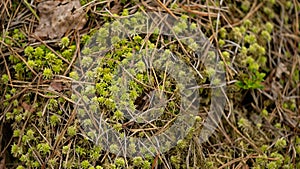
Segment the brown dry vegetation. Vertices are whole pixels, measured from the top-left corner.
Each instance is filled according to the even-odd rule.
[[[0,168],[85,168],[221,168],[300,168],[300,70],[300,23],[299,19],[300,3],[296,0],[241,0],[215,1],[211,0],[193,1],[185,0],[181,1],[161,0],[150,1],[124,0],[81,0],[82,7],[76,3],[77,10],[64,6],[66,2],[51,2],[41,5],[40,1],[31,1],[1,0],[0,7],[0,79],[0,144]],[[98,147],[84,137],[82,129],[74,112],[74,102],[71,98],[70,83],[71,72],[75,68],[74,64],[88,38],[105,23],[123,16],[126,10],[130,15],[140,11],[165,12],[177,19],[186,14],[189,22],[195,22],[215,47],[224,64],[226,72],[226,106],[219,126],[206,143],[198,144],[198,127],[191,136],[177,146],[164,154],[158,154],[154,157],[142,157],[140,164],[138,158],[134,159],[119,157]],[[199,116],[205,119],[209,108],[207,100],[199,112]],[[63,41],[61,37],[68,37],[69,41]]]

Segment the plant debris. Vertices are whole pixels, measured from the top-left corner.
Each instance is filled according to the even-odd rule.
[[[72,30],[79,30],[83,28],[87,20],[86,20],[84,11],[81,7],[80,2],[79,0],[69,1],[71,0],[65,0],[63,1],[46,1],[39,3],[37,8],[40,13],[40,21],[38,26],[34,34],[35,35],[43,39],[48,38],[52,39],[61,37],[66,33]]]
[[[172,168],[176,169],[185,168],[217,169],[232,168],[277,169],[300,168],[300,62],[299,19],[300,3],[295,0],[207,0],[201,1],[121,0],[23,0],[2,0],[0,4],[0,68],[0,159],[0,168],[80,168],[84,169],[121,168]],[[125,145],[122,138],[126,137],[147,139],[154,135],[163,133],[174,124],[180,113],[180,92],[181,84],[165,69],[158,70],[154,68],[144,70],[146,65],[138,60],[137,51],[142,53],[144,49],[152,49],[169,50],[165,56],[177,56],[194,69],[194,74],[204,76],[197,79],[197,85],[190,88],[198,87],[200,94],[200,107],[196,117],[189,116],[197,122],[186,132],[181,133],[186,138],[178,139],[176,145],[164,153],[157,153],[155,146],[141,146],[132,143],[131,138]],[[194,42],[185,35],[183,41],[160,33],[164,26],[152,32],[135,33],[128,30],[129,38],[120,38],[112,34],[113,30],[121,30],[120,23],[138,29],[142,25],[139,17],[128,20],[125,18],[139,13],[153,12],[159,16],[165,12],[178,20],[179,24],[171,28],[176,33],[189,32],[193,29],[201,30],[215,48],[216,52],[208,50],[205,59],[218,61],[220,66],[226,68],[226,83],[221,83],[215,75],[217,71],[202,65],[202,55],[193,52]],[[216,129],[206,142],[201,142],[205,122],[210,118],[209,112],[214,112],[211,105],[213,93],[212,89],[219,86],[226,86],[226,105]],[[158,107],[163,114],[154,113],[148,118],[132,118],[118,107],[123,104],[142,111]],[[131,79],[115,77],[121,66],[130,65]],[[164,101],[168,104],[164,107],[152,101],[157,96],[151,93],[152,89],[158,89]],[[109,137],[104,131],[108,127],[101,127],[100,117],[120,136]],[[103,136],[107,136],[109,149],[92,141],[95,138],[99,144]],[[128,152],[140,154],[136,157],[120,155]],[[183,70],[173,75],[188,76]],[[113,48],[101,46],[105,43],[114,44]],[[125,99],[118,105],[114,102],[120,98]],[[170,139],[179,138],[171,132]],[[32,42],[30,37],[37,38],[39,42]],[[159,142],[160,146],[170,145]],[[177,126],[178,131],[182,131],[181,126]],[[121,23],[117,19],[126,19]],[[210,82],[220,83],[216,86]],[[77,92],[72,91],[76,86]],[[77,94],[85,97],[78,98]],[[222,56],[217,59],[216,54]],[[101,45],[92,45],[96,42]],[[177,66],[171,63],[172,68]],[[95,77],[95,82],[90,82]],[[129,90],[125,91],[127,85]],[[221,110],[219,106],[214,107]]]

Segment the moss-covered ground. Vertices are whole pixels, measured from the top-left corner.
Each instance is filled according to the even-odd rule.
[[[71,24],[67,28],[65,24],[56,24],[57,31],[46,26],[40,27],[39,22],[44,22],[45,12],[39,11],[38,6],[43,0],[36,1],[22,0],[2,0],[0,4],[0,125],[0,168],[81,168],[85,169],[116,168],[231,168],[293,169],[300,168],[300,31],[300,3],[296,0],[174,0],[139,1],[135,0],[80,0],[82,7],[70,10],[75,18],[76,11],[83,12],[83,17],[75,19],[81,24],[74,29]],[[200,102],[201,106],[195,119],[196,123],[183,139],[179,140],[176,146],[164,153],[157,153],[153,156],[144,155],[147,149],[141,149],[141,155],[133,158],[117,155],[120,148],[115,144],[110,145],[110,152],[89,138],[93,137],[93,131],[87,132],[83,129],[90,126],[96,121],[87,119],[83,120],[82,110],[76,107],[77,98],[72,91],[71,79],[80,80],[77,70],[82,68],[75,64],[81,55],[88,55],[99,48],[84,48],[85,44],[92,41],[95,34],[106,35],[105,23],[138,13],[150,12],[167,13],[183,23],[173,28],[175,34],[187,30],[185,22],[202,31],[222,60],[218,63],[225,69],[226,77],[226,95],[226,105],[223,111],[221,120],[215,131],[206,142],[200,144],[199,135],[210,108],[210,89],[208,77],[215,73],[215,69],[195,68],[196,72],[203,75],[204,79],[198,78],[196,82],[203,86],[199,91],[203,98]],[[143,48],[166,47],[165,54],[176,53],[187,65],[195,65],[198,60],[193,56],[193,42],[186,46],[173,39],[160,35],[156,32],[149,36],[145,34],[136,34],[127,39],[119,41],[115,38],[111,38],[116,48],[106,53],[101,63],[94,69],[90,69],[86,76],[96,79],[94,87],[88,86],[85,90],[86,94],[95,93],[96,97],[93,101],[97,103],[114,129],[122,134],[145,138],[172,124],[172,119],[176,118],[180,110],[178,92],[180,88],[172,77],[165,77],[165,72],[156,70],[146,73],[142,71],[145,66],[143,62],[135,62],[137,58],[132,58],[132,53]],[[116,108],[113,92],[118,91],[120,80],[114,78],[117,65],[133,62],[137,65],[137,69],[132,69],[131,73],[135,75],[134,80],[130,81],[128,93],[121,93],[126,106],[143,110],[144,102],[140,102],[152,88],[163,89],[166,97],[170,100],[157,121],[144,125],[129,122],[124,113]],[[58,2],[56,5],[44,6],[46,10],[53,10],[58,6],[62,6],[68,1]],[[83,68],[94,61],[87,57],[81,60]],[[70,16],[67,9],[60,12],[61,16]],[[134,144],[129,151],[135,151]],[[153,131],[143,130],[152,127]],[[62,20],[71,18],[62,17]],[[50,24],[57,23],[52,20]],[[59,15],[55,17],[59,20]]]

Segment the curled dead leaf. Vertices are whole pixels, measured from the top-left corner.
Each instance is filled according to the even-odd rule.
[[[276,69],[276,77],[280,79],[283,73],[289,74],[289,72],[285,64],[281,63],[279,63]]]
[[[21,104],[24,109],[25,110],[32,113],[33,112],[35,111],[34,107],[30,105],[29,106],[26,102],[22,102]]]
[[[271,91],[272,93],[274,98],[278,98],[278,95],[280,95],[281,91],[283,88],[284,87],[280,84],[281,83],[275,80],[277,79],[273,78],[273,81],[271,83]]]
[[[5,158],[3,158],[0,162],[0,169],[6,169],[5,162]]]
[[[63,90],[63,87],[62,83],[58,82],[51,82],[50,85],[50,87],[54,90],[59,92]]]
[[[50,38],[50,39],[62,37],[66,32],[74,29],[75,30],[79,30],[83,28],[86,22],[85,14],[83,9],[81,9],[81,5],[79,0],[67,0],[59,1],[61,0],[57,0],[53,1],[44,1],[39,4],[37,8],[40,13],[40,21],[38,26],[34,33],[34,35],[35,35],[41,38]]]
[[[117,14],[121,11],[122,7],[123,6],[119,3],[121,2],[115,1],[115,5],[110,9],[110,12],[113,14]]]

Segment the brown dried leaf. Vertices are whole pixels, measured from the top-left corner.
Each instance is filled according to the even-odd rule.
[[[287,65],[282,64],[284,63],[279,63],[276,69],[276,77],[280,79],[282,75],[282,73],[290,74],[289,73],[289,72],[286,66]]]
[[[282,89],[283,89],[282,85],[277,81],[276,81],[274,77],[273,80],[271,83],[271,91],[273,95],[274,98],[277,98],[279,94],[280,94]]]
[[[22,102],[22,104],[21,104],[24,109],[28,111],[31,109],[31,106],[26,103],[27,102]]]
[[[121,11],[122,7],[123,6],[119,3],[121,2],[116,2],[116,3],[110,10],[111,13],[113,14],[117,14]]]
[[[0,169],[6,169],[5,164],[5,158],[3,158],[0,162]]]
[[[38,26],[34,34],[37,36],[41,38],[50,38],[50,39],[62,37],[66,32],[71,30],[73,29],[78,30],[82,29],[86,22],[85,14],[83,10],[84,9],[78,9],[82,7],[79,0],[66,0],[60,1],[57,0],[53,1],[45,1],[40,3],[37,8],[40,13],[40,21]]]
[[[54,88],[54,90],[59,92],[63,90],[63,86],[62,83],[56,82],[51,82],[50,85],[52,88],[53,90]]]
[[[25,110],[32,113],[33,111],[34,113],[35,109],[33,106],[29,105],[25,102],[22,102],[21,105],[24,109]]]

